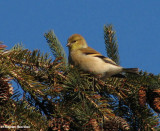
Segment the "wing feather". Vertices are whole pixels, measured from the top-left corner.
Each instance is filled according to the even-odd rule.
[[[114,61],[104,56],[92,48],[88,47],[86,48],[84,48],[80,49],[83,54],[95,57],[97,57],[103,60],[104,62],[109,63],[115,65],[117,65]]]

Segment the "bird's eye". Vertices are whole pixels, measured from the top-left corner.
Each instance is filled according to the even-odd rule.
[[[75,40],[73,41],[71,42],[74,43],[77,41]]]

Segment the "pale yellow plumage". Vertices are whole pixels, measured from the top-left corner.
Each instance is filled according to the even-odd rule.
[[[67,46],[69,47],[69,62],[70,64],[79,66],[82,70],[86,71],[91,72],[94,74],[101,75],[103,79],[120,73],[124,71],[127,72],[133,73],[137,73],[138,72],[138,68],[124,68],[116,64],[115,62],[108,58],[104,56],[95,50],[89,47],[88,46],[86,41],[82,36],[78,34],[75,34],[70,37],[69,37]]]

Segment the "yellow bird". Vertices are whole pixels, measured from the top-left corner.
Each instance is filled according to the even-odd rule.
[[[104,56],[95,50],[88,46],[86,41],[81,35],[77,34],[73,34],[73,35],[69,37],[68,42],[68,44],[66,45],[69,49],[69,63],[73,65],[78,66],[83,70],[88,72],[92,72],[93,74],[100,75],[102,79],[104,79],[108,77],[115,76],[122,76],[118,74],[122,73],[120,72],[134,73],[138,74],[138,68],[124,68],[118,65],[112,60]]]

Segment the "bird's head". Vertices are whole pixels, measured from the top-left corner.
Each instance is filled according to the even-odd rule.
[[[81,35],[77,34],[74,34],[68,38],[68,44],[65,46],[68,46],[70,50],[73,50],[71,51],[83,48],[87,48],[88,46],[85,40]]]

